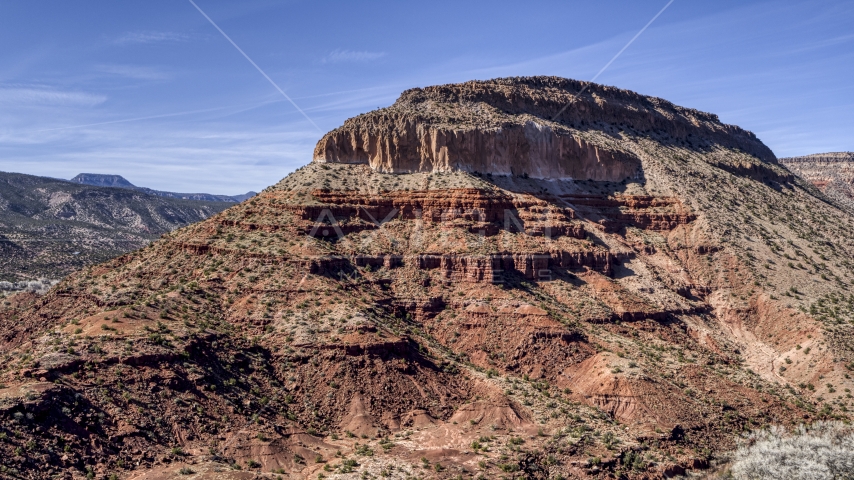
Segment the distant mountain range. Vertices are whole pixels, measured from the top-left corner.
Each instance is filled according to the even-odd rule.
[[[119,176],[100,176],[101,184],[97,186],[87,185],[85,181],[70,181],[22,174],[0,172],[0,281],[16,282],[41,278],[58,279],[79,268],[106,260],[141,247],[165,233],[209,217],[233,205],[236,197],[214,196],[230,200],[188,199],[173,197],[148,189],[137,188]]]
[[[247,199],[256,196],[257,192],[250,191],[245,194],[232,196],[201,193],[179,193],[154,190],[149,188],[136,186],[120,175],[103,174],[81,173],[70,180],[70,182],[86,185],[102,187],[109,187],[130,189],[161,197],[190,200],[222,202],[232,202],[239,203]]]

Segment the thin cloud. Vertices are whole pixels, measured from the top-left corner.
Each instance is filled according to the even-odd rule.
[[[177,32],[149,31],[140,31],[138,32],[127,32],[115,40],[115,43],[120,45],[135,44],[147,44],[165,42],[177,42],[189,40],[189,35]]]
[[[109,65],[100,65],[95,68],[99,71],[105,73],[122,77],[140,80],[162,80],[171,78],[171,74],[168,73],[159,68],[155,67],[135,65],[115,64]]]
[[[40,88],[6,88],[0,87],[0,104],[9,105],[21,105],[25,106],[36,105],[84,106],[85,107],[92,107],[103,103],[107,100],[107,96],[82,92],[68,91]]]
[[[376,60],[387,55],[386,52],[358,51],[336,49],[323,58],[321,62],[324,63],[360,62],[368,62]]]
[[[840,44],[854,40],[854,34],[848,34],[839,36],[812,42],[805,43],[799,47],[788,52],[781,52],[781,55],[789,55],[798,53],[802,53]]]

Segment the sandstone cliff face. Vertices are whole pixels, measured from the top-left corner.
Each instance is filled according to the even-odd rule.
[[[642,163],[637,156],[606,138],[587,134],[591,129],[613,133],[625,130],[675,143],[707,148],[713,145],[743,150],[767,162],[776,162],[773,153],[752,134],[737,127],[720,123],[714,115],[676,106],[663,100],[609,87],[553,77],[503,79],[415,89],[404,92],[393,106],[347,120],[343,126],[325,135],[317,144],[314,155],[315,162],[367,164],[377,171],[395,173],[463,171],[505,175],[527,176],[540,179],[574,179],[618,182],[639,177]],[[587,90],[575,100],[575,95],[586,86]]]
[[[315,161],[342,163],[364,163],[379,171],[394,173],[465,171],[488,173],[498,175],[525,175],[542,179],[582,179],[619,181],[638,176],[640,161],[631,154],[592,144],[581,138],[553,130],[551,126],[533,121],[487,130],[473,128],[455,129],[414,123],[402,119],[393,123],[389,129],[376,131],[340,129],[325,136],[319,143],[315,151]]]

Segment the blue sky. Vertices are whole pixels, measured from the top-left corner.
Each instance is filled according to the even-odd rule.
[[[69,178],[80,172],[119,173],[138,185],[167,190],[235,194],[268,186],[309,161],[320,134],[187,0],[133,2],[45,0],[34,2],[0,1],[0,170]],[[429,2],[371,1],[358,2],[243,0],[196,0],[197,4],[326,132],[347,118],[394,102],[401,91],[412,87],[502,76],[547,74],[589,80],[668,2],[664,1],[435,1]],[[598,82],[665,98],[678,104],[717,113],[723,121],[752,130],[780,156],[854,149],[851,127],[854,123],[854,1],[715,1],[677,0],[598,78]]]

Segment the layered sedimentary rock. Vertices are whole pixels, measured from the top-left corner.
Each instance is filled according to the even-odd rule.
[[[316,202],[311,205],[293,205],[281,207],[297,215],[306,222],[304,228],[311,236],[329,236],[334,234],[380,228],[384,224],[392,220],[413,220],[430,224],[456,222],[457,226],[464,226],[472,233],[492,236],[504,229],[516,228],[529,234],[549,237],[570,236],[576,238],[585,238],[585,231],[582,223],[575,220],[574,210],[553,205],[530,195],[511,195],[498,191],[483,191],[475,189],[449,189],[436,191],[390,192],[367,196],[355,191],[341,191],[333,192],[318,190],[311,192]],[[317,228],[319,222],[325,222],[330,228]]]
[[[854,162],[854,152],[831,152],[827,153],[814,154],[796,157],[786,157],[779,160],[783,165],[808,165],[812,164],[816,165],[842,163],[849,163]]]
[[[419,270],[436,270],[442,280],[497,284],[503,283],[506,275],[518,275],[525,279],[540,280],[550,279],[560,271],[594,271],[611,276],[614,264],[626,258],[618,257],[607,251],[594,249],[581,251],[554,251],[541,253],[476,255],[443,254],[393,255],[362,255],[321,257],[298,263],[304,273],[321,274],[334,276],[344,272],[351,272],[356,268],[365,267],[388,270],[409,266]],[[195,253],[209,253],[208,249],[201,250],[197,246],[185,245],[183,250]]]
[[[628,153],[589,143],[582,138],[556,132],[549,125],[528,121],[522,125],[509,125],[488,130],[474,129],[453,129],[407,122],[392,123],[391,128],[371,130],[348,130],[346,126],[325,136],[316,147],[314,160],[342,163],[365,163],[379,171],[397,173],[463,171],[488,173],[498,175],[527,175],[533,178],[610,180],[617,181],[638,176],[639,160]]]
[[[604,197],[600,195],[578,194],[560,195],[560,198],[576,208],[579,213],[584,214],[587,219],[596,221],[605,231],[614,232],[626,227],[632,227],[660,231],[667,231],[689,223],[696,219],[696,215],[687,208],[678,198],[661,196],[634,196],[618,195],[610,197]]]
[[[604,137],[585,135],[591,129],[608,132],[629,130],[684,144],[714,144],[743,150],[771,163],[776,157],[753,134],[737,127],[720,123],[715,115],[676,106],[663,100],[609,87],[553,77],[530,77],[501,79],[408,90],[390,107],[349,119],[343,126],[326,134],[315,147],[314,161],[370,165],[374,170],[396,173],[462,171],[506,175],[522,175],[540,179],[570,179],[608,181],[622,181],[640,176],[640,160],[633,154]]]
[[[829,197],[843,205],[850,210],[854,212],[854,152],[837,152],[835,153],[826,153],[780,159],[780,163],[793,172],[814,185]]]

